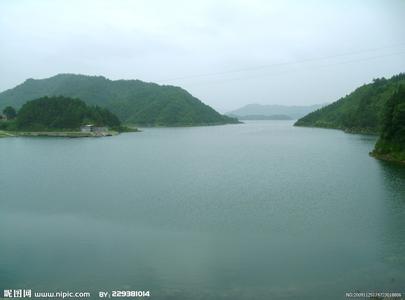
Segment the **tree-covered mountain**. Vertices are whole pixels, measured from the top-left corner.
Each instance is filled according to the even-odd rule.
[[[206,125],[237,123],[237,119],[221,115],[209,106],[203,103],[185,90],[179,87],[143,82],[139,80],[110,80],[101,76],[90,76],[70,74],[60,74],[49,78],[38,80],[30,79],[12,89],[0,93],[0,109],[10,105],[19,109],[26,101],[46,96],[62,96],[81,99],[90,105],[96,105],[106,108],[118,116],[122,122],[147,126],[173,126]]]
[[[91,124],[99,126],[108,126],[112,128],[120,128],[121,124],[118,117],[106,109],[95,106],[89,106],[79,99],[73,99],[61,96],[57,97],[45,97],[29,101],[22,106],[18,112],[15,124],[17,130],[39,131],[60,130],[79,130],[81,125],[87,124]]]
[[[325,104],[321,104],[306,106],[296,106],[274,105],[250,104],[249,104],[230,112],[226,115],[233,116],[238,116],[242,119],[248,116],[258,115],[265,116],[284,115],[289,117],[292,119],[297,119],[302,117],[309,113],[318,109],[326,105]]]
[[[379,139],[372,154],[377,157],[382,159],[405,162],[405,85],[401,85],[393,95],[387,100],[384,116],[383,118],[381,134]]]
[[[350,94],[327,106],[313,112],[298,120],[295,124],[297,126],[321,127],[347,130],[347,131],[376,133],[380,131],[383,121],[384,109],[388,100],[401,84],[405,84],[405,72],[387,79],[383,78],[379,79],[374,79],[372,83],[363,85]]]

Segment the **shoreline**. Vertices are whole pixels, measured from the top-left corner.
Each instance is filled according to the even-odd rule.
[[[300,125],[302,124],[297,125],[296,123],[292,126],[297,127],[311,128],[328,129],[339,130],[345,133],[350,134],[359,134],[366,135],[377,136],[380,134],[376,131],[364,128],[349,128],[339,127],[327,126],[307,125]]]
[[[20,131],[22,132],[16,131],[0,131],[0,137],[67,137],[71,138],[92,137],[98,137],[115,136],[120,133],[116,131],[96,132],[91,132],[69,131],[44,131],[38,132]]]
[[[393,163],[403,166],[405,165],[405,160],[399,160],[393,157],[392,154],[382,154],[376,153],[373,151],[368,153],[370,154],[369,155],[374,158],[383,161]]]

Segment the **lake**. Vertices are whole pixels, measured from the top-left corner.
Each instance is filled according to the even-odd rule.
[[[348,134],[335,130],[293,127],[291,121],[249,121],[244,124],[185,128],[147,128],[139,133],[126,133],[115,137],[74,139],[62,138],[2,138],[0,144],[0,290],[21,288],[39,291],[91,291],[94,298],[98,298],[98,291],[126,290],[150,291],[152,299],[345,299],[345,292],[405,292],[405,168],[376,160],[368,155],[377,139],[373,136]]]

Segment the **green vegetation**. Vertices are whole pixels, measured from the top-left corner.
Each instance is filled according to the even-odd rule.
[[[375,79],[372,83],[364,85],[350,94],[327,106],[313,112],[298,120],[295,124],[297,126],[319,127],[341,129],[352,132],[377,133],[381,130],[383,121],[384,108],[391,95],[397,90],[398,86],[405,83],[405,73],[394,76],[389,79]]]
[[[24,104],[18,112],[15,119],[0,120],[0,137],[11,136],[67,136],[71,137],[92,136],[101,136],[114,135],[113,131],[119,132],[138,131],[134,128],[130,128],[122,126],[118,118],[106,109],[95,106],[87,106],[83,101],[60,96],[58,97],[45,97],[30,101]],[[86,124],[91,124],[98,127],[109,127],[112,131],[84,132],[80,132],[80,127]]]
[[[12,89],[0,93],[0,108],[11,105],[18,108],[29,100],[46,96],[62,96],[81,99],[89,105],[96,105],[107,109],[117,115],[122,122],[128,124],[135,124],[145,126],[178,126],[209,125],[233,123],[238,123],[237,119],[221,115],[213,109],[209,107],[180,87],[168,86],[163,86],[153,83],[148,83],[137,80],[119,80],[113,81],[100,76],[89,76],[69,74],[60,74],[53,77],[40,80],[28,79],[22,84]]]
[[[121,125],[119,119],[113,114],[107,110],[96,106],[92,107],[87,106],[84,102],[78,99],[73,99],[60,96],[58,97],[45,97],[29,101],[22,106],[18,113],[15,126],[17,130],[32,131],[56,131],[79,130],[81,125],[92,123],[97,126],[107,126],[113,128],[119,128]]]
[[[393,161],[405,162],[405,72],[387,79],[376,79],[370,84],[364,85],[345,97],[298,120],[295,124],[297,126],[305,126],[320,127],[342,129],[349,132],[370,133],[380,133],[380,137],[371,155],[381,159]]]
[[[398,89],[388,100],[386,106],[382,127],[381,135],[376,145],[374,150],[371,154],[376,157],[379,158],[392,161],[399,161],[405,163],[405,85],[400,85]]]
[[[7,106],[3,111],[3,113],[6,117],[8,120],[12,120],[13,119],[17,116],[17,112],[16,111],[13,107],[9,106]]]
[[[0,131],[16,131],[17,130],[16,125],[16,121],[14,120],[0,120]],[[5,133],[3,132],[3,136],[5,136]]]

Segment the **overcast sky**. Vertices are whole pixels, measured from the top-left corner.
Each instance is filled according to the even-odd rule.
[[[358,86],[380,76],[389,77],[400,72],[405,72],[405,0],[282,1],[256,0],[236,1],[156,1],[84,0],[48,1],[0,0],[0,90],[11,88],[29,78],[45,78],[60,73],[76,73],[105,76],[111,79],[134,79],[181,86],[222,113],[249,103],[299,105],[331,102],[348,93]]]

